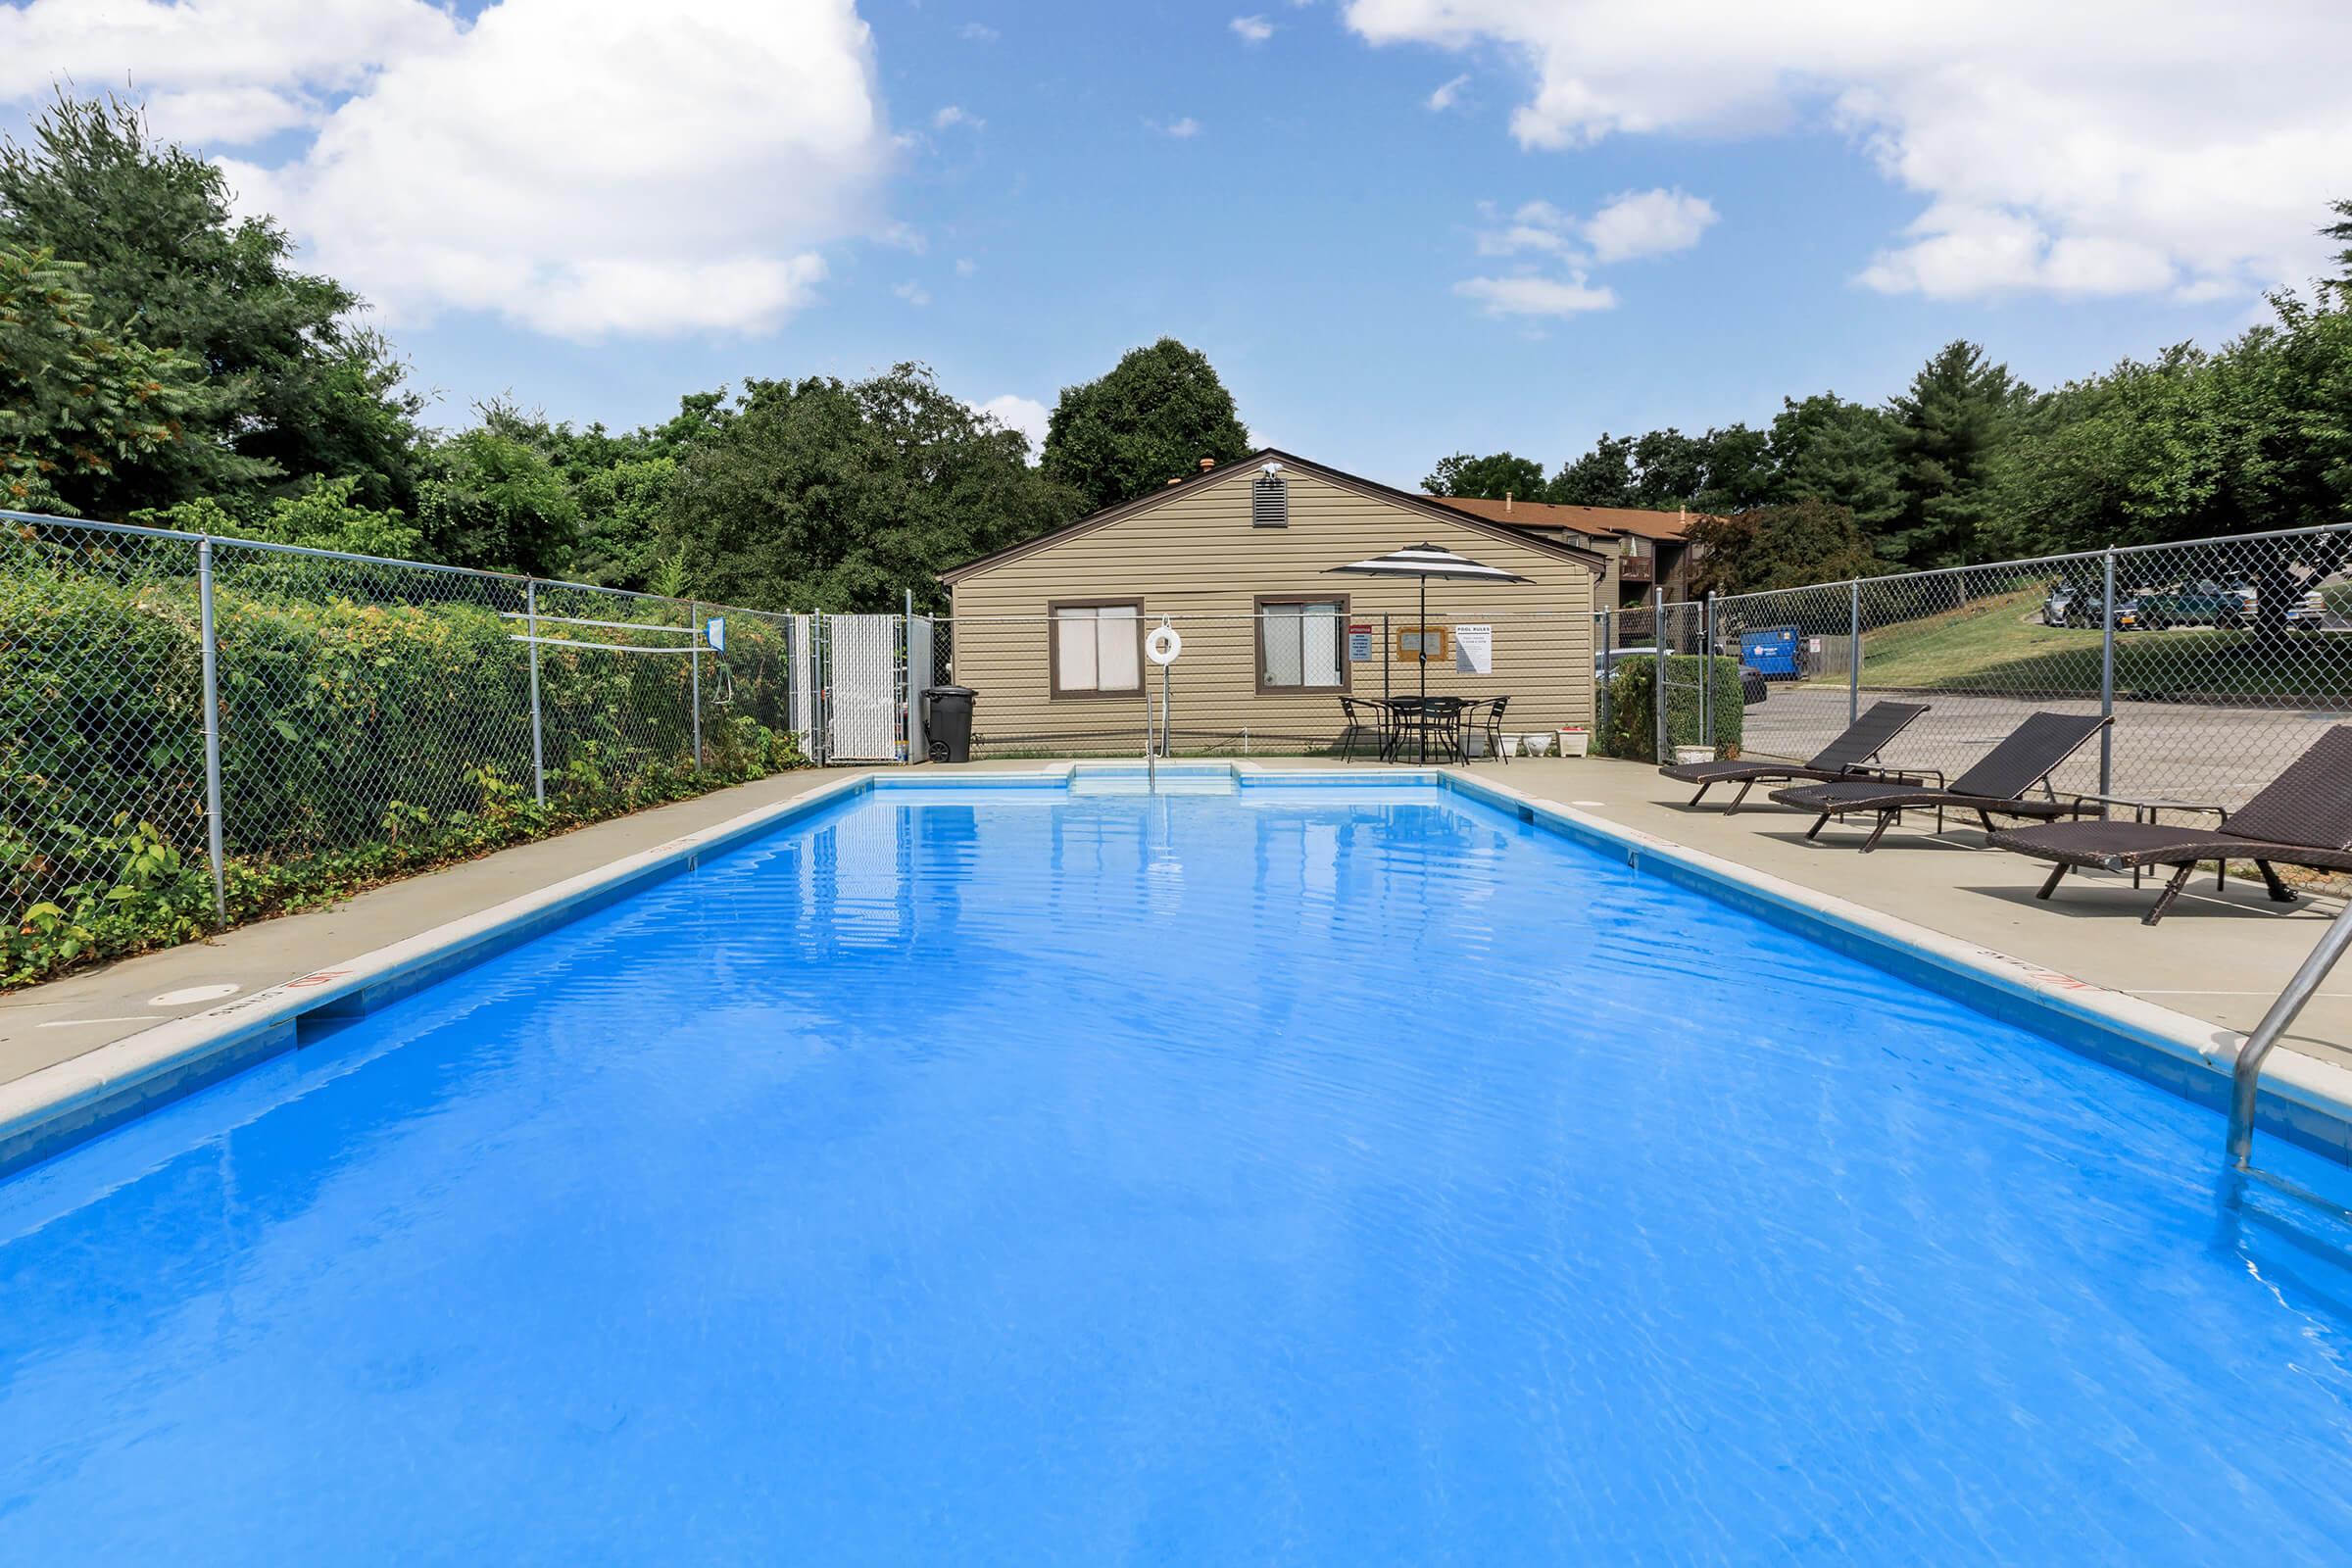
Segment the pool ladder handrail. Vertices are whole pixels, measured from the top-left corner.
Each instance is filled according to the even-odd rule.
[[[2227,1142],[2228,1159],[2235,1169],[2248,1170],[2262,1061],[2319,989],[2352,942],[2352,909],[2338,914],[2253,1031],[2239,1047],[2232,1072],[2232,1088]]]

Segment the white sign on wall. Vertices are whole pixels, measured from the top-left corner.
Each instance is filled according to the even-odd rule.
[[[1493,637],[1491,624],[1458,624],[1453,629],[1456,672],[1483,674],[1492,673]]]

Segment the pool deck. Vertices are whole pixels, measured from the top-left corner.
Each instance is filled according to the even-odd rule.
[[[2155,890],[2093,872],[2071,877],[2051,904],[2034,901],[2041,864],[1984,849],[1981,832],[1957,828],[1941,838],[1908,828],[1890,833],[1874,855],[1855,854],[1859,832],[1832,826],[1817,844],[1804,842],[1805,816],[1751,799],[1739,816],[1686,808],[1687,792],[1643,765],[1593,760],[1526,760],[1473,764],[1469,771],[1536,797],[1699,851],[2086,982],[2239,1031],[2250,1029],[2317,939],[2334,903],[2308,899],[2289,908],[2269,904],[2256,881],[2215,896],[2211,877],[2200,877],[2159,928],[2138,923]],[[123,960],[0,998],[0,1086],[167,1022],[326,968],[827,785],[868,769],[820,769],[789,774],[609,821],[371,891],[337,906],[242,927],[213,940]],[[2330,980],[2285,1043],[2289,1050],[2352,1067],[2352,972]],[[1034,771],[1050,764],[1021,760],[953,771]],[[1342,765],[1268,759],[1280,769]]]

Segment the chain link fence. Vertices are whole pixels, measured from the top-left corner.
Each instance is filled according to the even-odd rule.
[[[2339,526],[2021,561],[1724,598],[1714,603],[1716,644],[1764,675],[1771,695],[1747,711],[1745,748],[1766,755],[1801,758],[1822,747],[1870,702],[1888,697],[1927,702],[1931,710],[1905,734],[1890,762],[1962,769],[2037,709],[2115,716],[2103,745],[2083,751],[2055,776],[2057,788],[2236,808],[2333,725],[2352,715],[2352,524]]]
[[[793,618],[625,592],[251,542],[0,513],[0,858],[16,945],[29,951],[44,920],[68,957],[163,939],[160,932],[78,935],[152,893],[167,904],[184,873],[202,870],[210,921],[281,907],[446,857],[795,765],[807,751],[794,720]],[[712,615],[724,615],[723,650],[705,637]],[[163,923],[184,928],[188,911],[172,906]],[[12,950],[11,978],[26,978],[23,953]]]

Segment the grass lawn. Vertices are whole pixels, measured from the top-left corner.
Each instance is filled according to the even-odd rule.
[[[1982,598],[1965,607],[1864,633],[1863,681],[1866,686],[1937,690],[2094,693],[2099,689],[2101,635],[2096,628],[2046,627],[2038,622],[2039,589]],[[2170,696],[2313,700],[2314,706],[2335,706],[2352,696],[2352,634],[2297,631],[2266,642],[2255,631],[2182,628],[2161,631],[2124,630],[2116,635],[2116,689],[2152,700]],[[1825,677],[1825,684],[1842,684],[1842,677]]]

